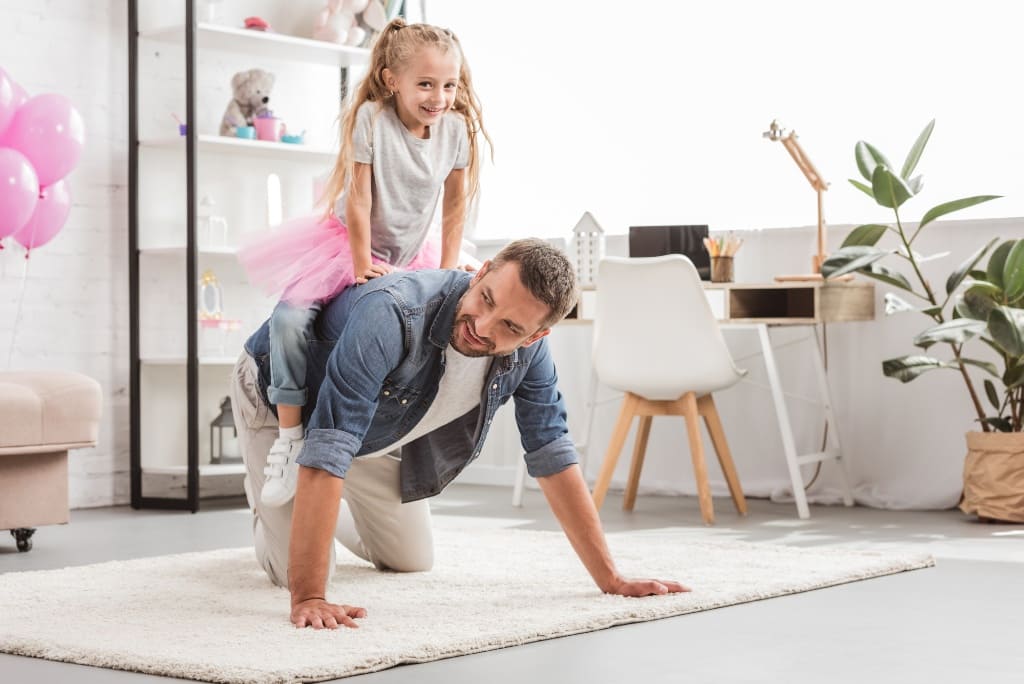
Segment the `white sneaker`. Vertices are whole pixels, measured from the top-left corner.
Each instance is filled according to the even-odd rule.
[[[280,507],[291,501],[294,496],[297,480],[298,467],[296,460],[300,453],[304,442],[304,439],[291,439],[284,437],[278,437],[271,448],[264,471],[266,478],[260,497],[262,505],[269,507]]]

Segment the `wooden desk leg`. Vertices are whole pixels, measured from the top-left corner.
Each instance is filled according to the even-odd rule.
[[[814,367],[819,391],[822,401],[828,428],[828,441],[832,442],[836,454],[835,458],[843,491],[844,506],[850,507],[854,505],[852,489],[842,451],[838,426],[833,409],[830,390],[821,342],[817,327],[815,327],[814,332],[817,354],[817,358]]]
[[[774,404],[787,465],[793,488],[794,497],[800,519],[806,519],[810,517],[803,481],[790,420],[771,343],[767,324],[758,324],[757,329],[771,392]]]

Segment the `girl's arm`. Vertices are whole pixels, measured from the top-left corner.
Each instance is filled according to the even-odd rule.
[[[347,195],[345,214],[356,283],[362,284],[375,277],[385,274],[391,270],[385,265],[372,263],[371,256],[370,225],[372,165],[355,162],[349,191]]]
[[[466,210],[465,169],[454,169],[448,175],[444,184],[444,194],[442,214],[442,251],[440,267],[448,269],[457,267],[461,247]]]

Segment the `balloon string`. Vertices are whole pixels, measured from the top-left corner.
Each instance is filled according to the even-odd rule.
[[[12,362],[17,333],[22,313],[29,270],[29,263],[28,254],[27,252],[23,270],[21,284],[11,337],[10,347],[8,352],[6,366],[8,370],[12,370]]]

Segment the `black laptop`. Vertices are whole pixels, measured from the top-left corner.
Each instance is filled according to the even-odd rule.
[[[691,260],[696,268],[701,279],[710,281],[710,258],[702,240],[709,235],[709,225],[667,225],[665,226],[630,226],[629,231],[629,257],[648,257],[669,254],[683,254]]]

